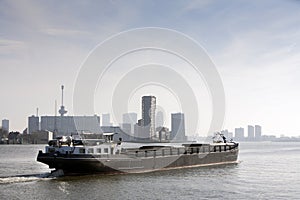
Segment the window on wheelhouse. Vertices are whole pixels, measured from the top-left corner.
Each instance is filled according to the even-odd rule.
[[[104,148],[104,153],[108,153],[108,148]]]
[[[79,151],[79,153],[84,154],[85,154],[85,148],[80,148]]]
[[[97,151],[97,153],[101,154],[101,148],[98,148]]]
[[[88,151],[88,153],[92,153],[90,154],[94,153],[94,149],[93,148],[89,148]]]

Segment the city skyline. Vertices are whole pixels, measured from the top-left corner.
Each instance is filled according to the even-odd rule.
[[[136,140],[164,141],[176,140],[177,141],[186,141],[187,137],[185,131],[185,126],[184,113],[172,113],[170,117],[171,121],[171,132],[169,127],[166,127],[162,121],[157,124],[155,120],[157,117],[162,119],[162,112],[156,110],[156,96],[141,96],[141,102],[142,112],[141,114],[142,118],[137,120],[137,113],[122,113],[122,122],[118,122],[117,125],[112,123],[110,119],[110,113],[106,113],[102,114],[102,118],[97,115],[90,116],[82,115],[75,115],[73,116],[63,115],[67,112],[61,112],[61,110],[65,110],[64,106],[61,106],[58,112],[64,114],[59,116],[55,115],[54,116],[42,115],[33,115],[28,117],[28,127],[23,131],[23,135],[46,134],[64,135],[66,136],[82,134],[96,134],[113,133],[118,134],[119,137],[125,140]],[[2,120],[2,131],[8,134],[9,120]],[[63,101],[63,92],[62,94],[62,103]]]
[[[174,112],[170,114],[169,124],[164,121],[164,113],[160,110],[156,110],[157,104],[156,97],[150,95],[142,96],[141,111],[141,119],[137,121],[138,114],[133,112],[125,113],[122,114],[122,121],[111,121],[110,117],[111,113],[103,113],[98,116],[95,113],[94,116],[64,116],[67,112],[63,103],[64,101],[64,87],[62,84],[61,89],[61,107],[56,111],[54,116],[47,116],[49,115],[39,116],[38,107],[36,110],[36,115],[32,115],[28,117],[27,133],[31,133],[40,130],[49,130],[54,132],[58,132],[58,126],[62,133],[70,131],[76,132],[75,124],[80,126],[80,131],[90,131],[86,125],[82,126],[82,125],[87,123],[78,118],[83,119],[87,117],[98,119],[93,121],[99,121],[99,129],[100,126],[108,128],[111,127],[119,127],[126,133],[129,135],[134,135],[141,131],[136,130],[135,126],[140,126],[149,129],[150,138],[154,137],[157,128],[167,128],[176,129],[182,139],[185,135],[189,136],[200,135],[204,135],[200,133],[185,133],[185,126],[184,113]],[[228,132],[228,129],[218,130],[224,135],[229,138],[234,138],[242,140],[246,138],[251,139],[257,139],[262,137],[261,125],[248,125],[248,136],[245,135],[244,127],[235,128],[234,135]],[[2,119],[2,130],[9,130],[9,119]],[[98,130],[95,132],[99,132],[96,123],[92,122],[92,123],[89,122],[92,128],[91,130]],[[174,128],[173,119],[178,120],[178,125]],[[274,136],[271,132],[263,135],[266,136]],[[174,132],[170,135],[171,139],[174,138]],[[57,114],[67,119],[62,120]],[[280,134],[280,137],[285,137],[285,134]],[[61,127],[63,123],[68,127]],[[207,136],[214,134],[212,132],[207,134]],[[55,100],[55,108],[57,108],[57,103]],[[157,124],[156,120],[160,121]],[[73,123],[69,120],[75,121]],[[164,110],[161,106],[160,109]],[[39,119],[41,116],[41,122]],[[68,126],[71,125],[71,128]]]
[[[111,113],[101,113],[99,116],[96,114],[90,117],[97,117],[99,122],[99,126],[108,127],[119,127],[124,130],[127,134],[131,135],[135,133],[131,132],[134,130],[134,124],[138,125],[139,121],[144,124],[141,125],[145,127],[150,126],[145,123],[150,123],[151,121],[148,115],[153,115],[154,123],[151,124],[156,128],[160,127],[161,124],[166,125],[163,127],[168,127],[172,129],[173,116],[183,115],[183,122],[179,122],[179,124],[183,123],[183,131],[185,128],[184,113],[180,113],[176,112],[170,113],[170,117],[169,119],[170,123],[166,123],[163,119],[164,119],[162,111],[156,111],[156,96],[142,96],[141,111],[141,119],[137,121],[139,114],[134,112],[122,113],[122,122],[115,121],[111,121],[110,117]],[[38,130],[51,130],[54,128],[41,128],[45,123],[48,124],[44,127],[52,127],[56,125],[53,121],[55,117],[60,118],[59,116],[38,115],[38,107],[36,113],[37,115],[28,116],[28,126],[24,128],[29,130],[26,132],[30,133],[34,132]],[[223,134],[230,138],[240,139],[242,140],[246,138],[251,139],[256,138],[261,138],[262,134],[261,127],[260,125],[247,125],[248,129],[241,127],[237,128],[236,126],[234,129],[234,136],[231,131],[231,136],[228,136],[228,129],[218,130]],[[64,116],[67,113],[63,104],[63,91],[62,93],[62,104],[59,110],[57,110],[55,115],[63,113],[64,117],[69,118],[67,121],[74,117],[76,118],[78,116],[72,116],[68,115]],[[5,128],[2,130],[9,130],[9,119],[2,119],[2,124],[1,128]],[[151,105],[144,114],[143,108],[146,100],[147,104],[151,104],[152,101],[154,101],[154,110],[150,109]],[[264,136],[269,136],[286,137],[287,135],[281,133],[280,135],[275,135],[271,133],[264,133]],[[183,135],[192,136],[196,135],[205,136],[200,133],[185,133],[184,130]],[[148,117],[148,122],[144,123],[143,116]],[[160,120],[159,124],[155,124],[158,117]],[[79,118],[83,117],[84,118],[91,116],[79,116]],[[29,126],[34,127],[33,130],[30,130]],[[295,137],[300,137],[300,135],[292,135]],[[50,125],[46,121],[50,119]],[[40,123],[39,121],[40,116],[42,121]],[[72,130],[77,129],[72,126]],[[208,133],[208,135],[213,135],[213,133]],[[147,113],[151,110],[151,113],[153,114]],[[176,121],[179,117],[175,117]],[[48,119],[43,121],[43,118]],[[245,134],[247,131],[248,135]],[[63,110],[65,112],[60,112]],[[23,132],[18,130],[16,131]],[[150,98],[149,100],[146,98]],[[154,98],[154,100],[150,99]],[[259,134],[257,137],[257,133]],[[55,132],[55,130],[52,131]],[[154,135],[154,133],[151,134]]]
[[[178,1],[156,3],[144,1],[134,3],[120,2],[75,2],[71,4],[67,2],[54,1],[50,2],[32,2],[1,1],[0,8],[2,32],[0,36],[0,61],[2,76],[0,84],[1,93],[0,118],[10,120],[10,130],[16,130],[22,132],[27,125],[27,117],[35,113],[37,106],[42,114],[54,114],[54,108],[55,100],[60,100],[60,93],[56,90],[61,84],[65,84],[65,104],[68,109],[68,115],[76,114],[73,110],[73,91],[78,73],[82,64],[89,54],[97,45],[111,36],[130,29],[145,27],[159,27],[172,29],[187,35],[195,40],[204,48],[215,64],[223,82],[226,99],[226,113],[223,128],[233,129],[238,126],[245,127],[249,124],[261,124],[264,128],[264,132],[276,135],[298,136],[300,132],[298,124],[300,117],[300,96],[298,92],[300,85],[298,78],[300,74],[299,63],[300,50],[299,45],[300,34],[298,27],[300,20],[300,3],[296,1],[254,1],[241,3],[238,1],[222,2],[204,0],[185,3]],[[208,132],[211,115],[210,97],[204,85],[199,84],[196,79],[188,77],[191,72],[183,65],[170,62],[170,66],[176,68],[182,66],[186,72],[185,77],[192,82],[192,88],[201,88],[195,92],[199,109],[199,127],[194,131],[204,134]],[[139,107],[135,106],[141,93],[146,94],[150,93],[159,98],[162,107],[167,108],[164,112],[166,117],[180,108],[179,102],[168,106],[168,102],[176,102],[176,98],[157,88],[146,88],[141,92],[133,95],[127,112],[140,113]],[[117,75],[130,60],[137,57],[129,57],[108,79],[112,82],[118,82]],[[89,114],[113,113],[111,111],[96,104],[94,112]],[[188,135],[195,130],[191,128],[189,116],[186,114],[186,126]],[[101,96],[100,91],[94,95],[97,101]],[[154,55],[149,53],[144,60]],[[171,120],[166,120],[169,127]]]

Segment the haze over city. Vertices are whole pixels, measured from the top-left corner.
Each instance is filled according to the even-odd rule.
[[[148,27],[160,27],[175,30],[192,38],[205,49],[218,70],[223,83],[226,100],[226,113],[223,127],[232,130],[236,127],[245,127],[249,124],[260,124],[263,128],[263,133],[268,134],[294,136],[300,135],[300,130],[298,123],[300,116],[300,96],[298,92],[300,88],[299,47],[300,32],[299,28],[300,18],[299,9],[300,5],[299,1],[235,1],[191,1],[187,3],[180,1],[160,2],[159,4],[154,1],[100,1],[96,2],[74,1],[70,2],[52,1],[1,1],[0,6],[1,24],[0,44],[1,88],[0,120],[6,118],[10,120],[10,129],[22,131],[26,128],[28,116],[34,115],[38,106],[40,115],[54,115],[54,103],[56,99],[60,105],[60,85],[65,85],[65,103],[69,115],[75,114],[73,110],[73,92],[80,69],[88,55],[97,45],[113,35],[130,29]],[[180,106],[173,95],[155,85],[142,87],[133,93],[129,102],[128,112],[137,112],[140,116],[140,98],[144,95],[154,95],[158,97],[158,108],[165,109],[166,119],[170,118],[170,113],[180,111]],[[117,83],[126,67],[132,64],[131,60],[136,59],[148,60],[152,58],[159,61],[162,57],[169,62],[169,67],[183,70],[183,76],[189,77],[191,73],[190,68],[175,58],[153,52],[147,51],[145,56],[138,53],[127,57],[114,64],[114,69],[105,80],[108,87]],[[200,86],[196,89],[199,109],[199,126],[196,133],[205,133],[208,129],[211,118],[211,108],[210,97],[204,81],[191,78],[191,87]],[[95,90],[95,111],[98,115],[112,111],[100,106],[102,91]],[[188,128],[187,119],[187,135],[193,135]],[[166,120],[167,126],[171,123]]]

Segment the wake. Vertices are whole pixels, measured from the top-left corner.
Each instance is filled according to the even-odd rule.
[[[41,181],[50,180],[55,178],[57,178],[52,175],[54,174],[49,173],[45,173],[43,174],[36,174],[22,175],[10,176],[4,177],[0,177],[0,184],[6,184],[19,183],[26,182]]]

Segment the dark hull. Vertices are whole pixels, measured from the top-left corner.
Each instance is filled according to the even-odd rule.
[[[63,170],[65,174],[90,174],[99,173],[103,174],[108,173],[136,173],[160,170],[166,169],[179,168],[226,164],[236,163],[238,156],[238,149],[224,152],[198,153],[190,154],[162,156],[142,157],[130,157],[123,155],[96,156],[92,155],[76,155],[68,154],[70,155],[60,154],[56,155],[52,154],[39,152],[37,159],[37,161],[47,164],[51,168],[59,169]]]

